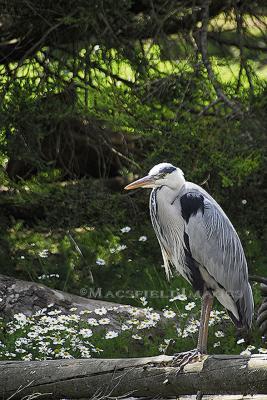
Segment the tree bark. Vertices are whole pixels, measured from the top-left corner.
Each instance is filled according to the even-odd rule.
[[[109,317],[111,324],[114,328],[120,325],[120,321],[123,316],[128,316],[132,306],[115,303],[79,296],[53,289],[41,284],[21,280],[3,275],[0,274],[0,317],[5,317],[9,318],[18,313],[22,313],[28,316],[30,316],[42,308],[46,308],[49,304],[53,304],[53,309],[58,309],[67,314],[71,313],[70,308],[77,308],[76,313],[78,313],[83,310],[95,311],[93,309],[104,307],[111,310],[109,310]],[[140,316],[144,314],[144,313],[140,307]],[[112,310],[112,306],[117,308],[116,310]],[[97,295],[97,290],[94,291]]]
[[[195,394],[199,391],[203,394],[258,394],[267,393],[267,355],[255,355],[250,357],[217,355],[205,357],[204,361],[195,362],[185,366],[184,371],[177,373],[177,369],[172,366],[172,356],[162,356],[145,358],[121,359],[88,359],[56,360],[27,362],[17,361],[0,361],[0,394],[4,400],[13,395],[12,399],[20,399],[24,396],[35,393],[42,393],[42,399],[59,399],[66,398],[70,399],[113,397],[119,396],[138,397],[171,397],[180,395]]]

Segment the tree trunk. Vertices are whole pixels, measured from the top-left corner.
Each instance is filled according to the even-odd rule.
[[[83,297],[52,289],[44,285],[26,281],[20,280],[0,274],[0,317],[11,317],[17,313],[22,313],[28,316],[30,316],[42,308],[46,308],[50,304],[54,304],[53,308],[58,309],[67,314],[70,313],[70,308],[77,308],[76,314],[83,310],[95,311],[93,309],[104,307],[108,309],[116,306],[116,310],[109,310],[109,317],[111,324],[114,328],[120,325],[119,321],[120,321],[122,317],[128,317],[131,306],[114,303]],[[140,307],[140,316],[144,315],[143,311]]]
[[[37,361],[30,362],[12,361],[0,361],[0,391],[2,399],[6,399],[12,395],[14,400],[33,393],[42,393],[42,399],[76,399],[107,396],[108,397],[124,396],[133,397],[172,397],[180,395],[195,394],[199,391],[203,394],[258,394],[267,393],[267,355],[257,355],[249,357],[216,355],[218,356],[207,356],[204,361],[192,363],[186,366],[182,372],[178,373],[176,368],[171,365],[172,357],[166,356],[126,359],[84,359]]]

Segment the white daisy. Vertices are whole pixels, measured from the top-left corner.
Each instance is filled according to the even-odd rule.
[[[224,335],[225,337],[224,332],[220,331],[216,331],[215,334],[215,335],[217,338],[224,337]]]
[[[194,333],[198,332],[198,328],[195,324],[191,324],[187,326],[185,330],[188,334]]]
[[[118,252],[121,251],[125,250],[127,247],[126,245],[122,244],[123,245],[118,245],[116,249]]]
[[[118,332],[112,331],[108,331],[105,336],[105,339],[110,339],[114,338],[118,336]]]
[[[194,302],[192,302],[188,303],[185,307],[185,310],[189,311],[193,309],[196,305]]]
[[[104,260],[100,258],[99,257],[96,261],[96,264],[99,265],[105,265],[106,264],[105,260]]]
[[[175,313],[174,311],[170,310],[164,310],[163,312],[163,316],[166,318],[174,318],[176,314]]]
[[[47,258],[49,254],[49,253],[48,249],[45,249],[39,252],[39,256],[42,258]]]
[[[156,312],[152,312],[148,311],[147,313],[146,311],[146,317],[151,320],[154,321],[159,321],[161,317],[160,318],[160,314]],[[171,318],[170,316],[169,318]]]
[[[121,329],[123,331],[125,331],[131,329],[131,327],[125,324],[122,324]]]
[[[132,338],[136,340],[140,340],[143,338],[139,335],[135,334],[131,336],[133,337]]]
[[[267,353],[267,349],[265,348],[258,348],[258,352],[263,354]]]
[[[126,226],[122,228],[119,230],[123,233],[127,233],[132,230],[131,229],[129,226],[128,226]]]
[[[95,313],[99,315],[105,315],[107,313],[107,309],[104,307],[100,307],[102,308],[98,308],[94,310]]]
[[[98,321],[94,318],[88,318],[87,322],[88,322],[89,325],[93,326],[97,326],[98,325]]]
[[[101,318],[103,319],[99,319],[98,322],[100,325],[106,325],[110,323],[110,319],[108,318]]]
[[[185,301],[187,300],[187,296],[184,294],[178,294],[178,295],[174,297],[169,299],[170,302],[172,302],[176,300]]]
[[[148,303],[147,299],[145,298],[147,297],[140,297],[140,300],[143,306],[146,306]]]
[[[85,338],[87,338],[92,336],[93,334],[92,330],[90,329],[82,329],[78,332]]]
[[[140,236],[138,240],[138,241],[143,242],[147,241],[147,236]]]

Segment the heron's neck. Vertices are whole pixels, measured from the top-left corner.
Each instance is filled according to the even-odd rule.
[[[164,185],[156,189],[157,195],[158,200],[161,201],[166,204],[167,203],[168,203],[172,204],[173,202],[177,197],[181,189],[185,183],[185,179],[184,182],[181,182],[180,185],[176,185],[176,187],[172,188],[168,186],[164,186]]]
[[[178,192],[181,188],[185,183],[186,182],[182,171],[179,169],[178,168],[175,172],[169,175],[166,186],[167,186],[171,189],[177,192],[177,190]]]

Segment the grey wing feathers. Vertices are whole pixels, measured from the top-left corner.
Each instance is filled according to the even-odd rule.
[[[238,236],[230,221],[218,204],[204,191],[195,190],[190,193],[185,194],[187,200],[191,196],[187,205],[187,211],[185,223],[185,232],[188,234],[190,250],[193,258],[204,268],[203,272],[207,279],[214,279],[222,290],[218,289],[218,299],[231,313],[231,308],[227,307],[227,299],[219,299],[223,290],[235,301],[237,312],[232,313],[233,320],[239,325],[250,327],[252,322],[253,310],[253,300],[251,288],[248,282],[248,274],[247,265],[243,249]],[[188,205],[191,200],[191,210]],[[196,206],[192,207],[193,201]],[[224,305],[222,301],[226,302]]]

